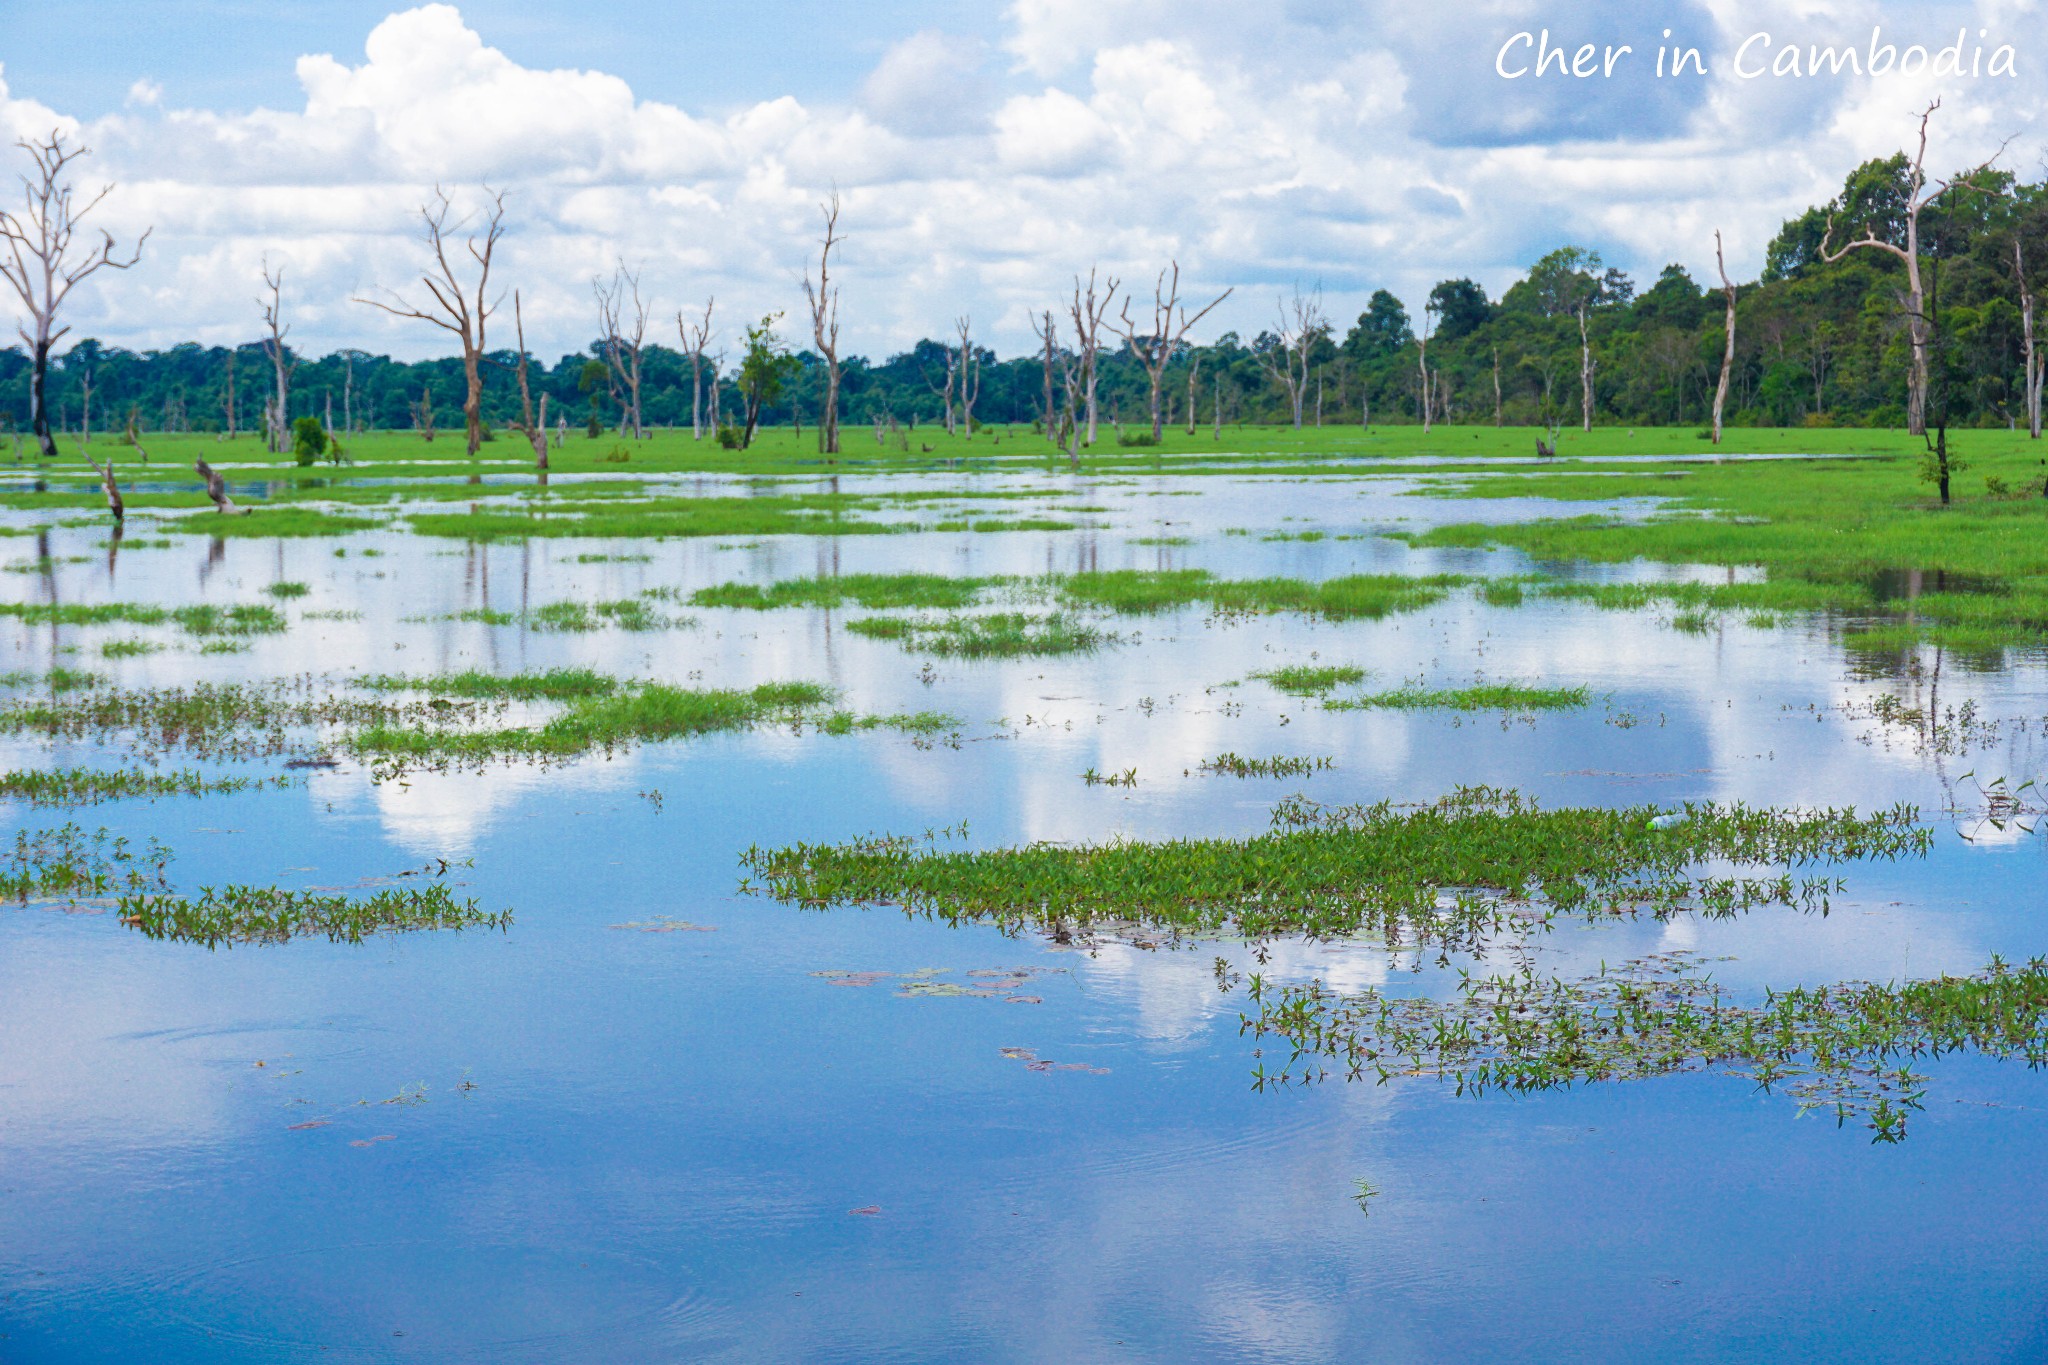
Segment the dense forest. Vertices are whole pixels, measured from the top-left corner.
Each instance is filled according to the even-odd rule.
[[[1497,300],[1468,278],[1439,282],[1418,311],[1382,289],[1348,329],[1339,319],[1311,338],[1305,422],[1402,423],[1433,421],[1520,424],[1578,423],[1585,361],[1590,357],[1593,422],[1636,425],[1705,424],[1715,394],[1726,336],[1724,289],[1672,264],[1644,288],[1583,247],[1565,246],[1541,258]],[[1787,222],[1769,247],[1761,280],[1738,285],[1736,343],[1726,414],[1730,425],[1902,425],[1911,360],[1905,263],[1896,252],[1865,248],[1822,259],[1831,220],[1835,248],[1860,237],[1903,246],[1912,191],[1911,167],[1903,155],[1859,166],[1834,199]],[[1930,422],[1983,426],[2025,425],[2029,300],[2048,261],[2048,184],[2021,185],[2009,172],[1982,171],[1959,177],[1926,205],[1917,224],[1931,338]],[[273,378],[261,344],[130,352],[83,339],[52,364],[49,403],[62,428],[220,431],[234,428],[257,431]],[[439,427],[460,426],[465,380],[460,358],[404,363],[357,350],[295,358],[290,416],[317,416],[335,430],[416,427],[429,406]],[[1283,337],[1226,335],[1175,355],[1165,383],[1172,422],[1260,422],[1288,421],[1290,404],[1268,365]],[[843,356],[842,414],[849,429],[891,419],[906,426],[941,421],[949,364],[958,361],[948,342],[927,340],[883,361]],[[586,352],[531,364],[534,389],[575,426],[616,427],[625,409],[599,336]],[[1048,374],[1038,353],[1004,360],[982,349],[974,419],[981,423],[1030,423],[1043,417]],[[688,354],[653,344],[645,350],[641,416],[648,426],[690,426],[694,391]],[[1126,344],[1101,356],[1101,413],[1113,423],[1145,420],[1149,379]],[[794,346],[789,380],[762,420],[809,423],[822,403],[823,362]],[[0,351],[0,431],[27,425],[29,360],[18,347]],[[485,419],[500,427],[519,412],[512,351],[501,351],[487,375]],[[740,403],[728,363],[720,412],[736,421]]]

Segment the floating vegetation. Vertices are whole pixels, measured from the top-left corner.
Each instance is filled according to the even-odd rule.
[[[99,648],[102,656],[111,659],[115,658],[136,657],[160,651],[164,646],[156,642],[136,638],[107,641]]]
[[[1000,1055],[1007,1059],[1022,1062],[1028,1070],[1041,1073],[1064,1071],[1101,1075],[1111,1074],[1109,1069],[1080,1063],[1057,1063],[1049,1059],[1040,1058],[1033,1049],[1018,1047],[1005,1047],[1000,1050]]]
[[[1101,785],[1112,787],[1135,787],[1138,781],[1137,770],[1132,768],[1107,775],[1099,774],[1092,766],[1081,774],[1082,780],[1089,786]]]
[[[1495,683],[1448,689],[1434,689],[1411,685],[1395,690],[1324,701],[1328,710],[1388,709],[1433,709],[1467,711],[1522,711],[1576,709],[1588,705],[1589,695],[1587,687],[1549,688],[1512,683]]]
[[[642,597],[590,603],[564,602],[546,604],[529,612],[525,619],[530,627],[538,631],[586,632],[608,626],[631,632],[640,632],[695,625],[692,619],[672,617],[653,611]]]
[[[1822,913],[1841,884],[1826,876],[1795,881],[1788,868],[1925,855],[1932,837],[1910,806],[1862,817],[1853,810],[1801,812],[1690,802],[1675,813],[1653,807],[1540,809],[1513,792],[1463,787],[1430,808],[1397,811],[1390,803],[1330,808],[1294,797],[1275,808],[1273,832],[1249,839],[1197,839],[1073,848],[1044,845],[973,852],[945,852],[909,838],[877,836],[842,844],[749,849],[741,861],[753,878],[745,887],[800,906],[895,904],[912,914],[1050,928],[1057,937],[1096,921],[1133,919],[1193,933],[1231,927],[1251,938],[1289,932],[1338,938],[1364,932],[1433,943],[1476,946],[1484,935],[1511,929],[1547,928],[1554,915],[1733,914],[1771,903]],[[1773,874],[1740,877],[1695,871],[1709,861]]]
[[[287,777],[260,779],[233,777],[211,777],[192,769],[162,772],[139,769],[103,769],[71,768],[0,773],[0,796],[25,799],[35,806],[54,807],[90,805],[114,799],[166,797],[177,795],[200,796],[293,785],[294,779]]]
[[[932,711],[863,716],[843,710],[833,712],[815,720],[814,725],[818,732],[833,735],[842,735],[863,731],[887,729],[915,735],[928,735],[959,730],[961,719],[948,713]]]
[[[1354,575],[1316,582],[1287,578],[1220,580],[1203,569],[1179,570],[1118,570],[1024,579],[1000,577],[949,578],[931,574],[861,575],[780,581],[767,586],[730,582],[694,592],[691,604],[766,609],[785,606],[838,606],[850,601],[873,608],[912,607],[950,609],[979,604],[989,590],[999,588],[1017,596],[1045,598],[1068,609],[1103,610],[1123,614],[1152,614],[1189,606],[1203,606],[1222,614],[1301,612],[1331,619],[1373,619],[1430,606],[1468,580],[1460,576]]]
[[[347,745],[357,752],[391,758],[449,758],[477,760],[500,756],[566,757],[599,749],[610,751],[627,744],[748,728],[765,722],[800,722],[833,697],[829,688],[806,682],[766,683],[748,691],[715,689],[691,690],[656,683],[624,686],[610,693],[575,698],[562,714],[539,726],[459,731],[380,722],[348,736]]]
[[[870,970],[826,969],[808,973],[835,986],[861,988],[892,981],[899,983],[895,995],[902,998],[970,998],[999,999],[1014,1004],[1043,1004],[1042,996],[1023,992],[1038,977],[1050,974],[1065,974],[1066,968],[1024,966],[1012,968],[969,969],[964,983],[938,980],[951,972],[944,968],[924,968],[905,973]]]
[[[1307,776],[1333,767],[1333,759],[1326,757],[1277,756],[1249,760],[1230,751],[1201,762],[1199,771],[1228,775],[1240,778]]]
[[[203,889],[198,900],[167,894],[126,896],[118,906],[124,921],[150,938],[199,944],[210,949],[248,943],[275,944],[310,935],[322,935],[332,941],[353,943],[380,932],[404,932],[439,929],[506,928],[512,912],[484,913],[475,899],[456,900],[441,882],[421,888],[384,889],[363,897],[241,885]]]
[[[631,921],[612,924],[606,927],[616,930],[629,930],[647,933],[714,932],[716,927],[697,924],[668,916],[655,916],[651,921]]]
[[[1456,1083],[1460,1093],[1519,1092],[1694,1071],[1720,1070],[1790,1094],[1803,1110],[1828,1110],[1841,1122],[1860,1115],[1881,1143],[1904,1139],[1907,1113],[1920,1108],[1927,1080],[1907,1063],[1960,1050],[2048,1065],[2048,963],[2037,958],[2018,970],[1996,959],[1980,974],[1882,985],[1863,982],[1769,992],[1759,1004],[1740,1004],[1702,972],[1701,958],[1669,952],[1570,982],[1540,976],[1531,971],[1464,979],[1454,997],[1439,1000],[1366,991],[1342,995],[1316,983],[1273,986],[1254,975],[1248,988],[1253,1011],[1243,1023],[1258,1036],[1279,1036],[1293,1051],[1279,1071],[1256,1075],[1260,1085],[1325,1079],[1330,1065],[1349,1080],[1433,1075]]]
[[[1120,637],[1064,615],[1035,616],[1013,612],[931,619],[896,617],[869,617],[846,622],[846,630],[866,637],[896,641],[909,650],[951,657],[980,658],[1059,655],[1088,652],[1120,642]]]
[[[1342,665],[1328,666],[1297,665],[1251,674],[1256,678],[1266,681],[1276,689],[1291,695],[1305,697],[1322,695],[1341,685],[1360,683],[1367,677],[1367,671],[1361,667]]]
[[[480,701],[456,704],[443,699],[405,704],[347,696],[306,677],[263,685],[199,683],[184,689],[100,689],[62,700],[21,700],[0,706],[0,733],[34,733],[53,739],[109,739],[118,735],[145,756],[164,749],[183,748],[205,757],[244,757],[288,753],[308,746],[299,733],[328,726],[418,725],[428,720],[445,721],[452,706],[481,707]]]
[[[262,589],[266,593],[281,600],[298,598],[306,596],[310,589],[306,583],[297,581],[277,581]]]
[[[1466,580],[1460,576],[1353,575],[1314,582],[1296,579],[1221,580],[1202,570],[1147,571],[1123,570],[1076,574],[1056,581],[1067,602],[1133,614],[1154,613],[1191,605],[1203,605],[1222,615],[1297,612],[1329,619],[1376,619],[1433,605]]]
[[[911,528],[905,525],[867,520],[862,515],[881,506],[877,500],[849,495],[816,494],[737,497],[689,497],[645,498],[630,502],[596,497],[536,499],[531,507],[517,508],[496,505],[459,513],[414,513],[408,520],[416,533],[483,541],[548,537],[639,538],[718,536],[883,534]]]
[[[621,687],[618,680],[586,668],[561,668],[540,672],[500,675],[471,671],[433,675],[372,675],[355,679],[356,686],[378,691],[414,691],[460,697],[562,700],[611,695]]]
[[[0,603],[0,616],[10,616],[32,625],[92,626],[110,624],[160,625],[173,624],[194,635],[240,635],[280,633],[288,629],[286,620],[275,607],[265,604],[239,604],[224,607],[212,604],[196,604],[171,609],[153,604],[111,603],[91,604],[69,603]]]
[[[973,605],[985,588],[1015,580],[999,578],[955,578],[935,574],[907,573],[903,574],[858,574],[810,579],[783,580],[764,587],[745,583],[727,583],[695,591],[688,600],[692,606],[763,610],[803,606],[832,609],[849,603],[876,610],[903,608],[955,609]]]
[[[153,839],[139,852],[125,839],[104,828],[90,834],[74,822],[54,829],[16,831],[13,847],[0,867],[0,894],[21,901],[103,895],[121,892],[140,892],[167,885],[165,870],[172,857],[171,851]]]

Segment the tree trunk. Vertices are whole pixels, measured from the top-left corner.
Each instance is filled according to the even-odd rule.
[[[1736,313],[1737,290],[1726,274],[1720,232],[1716,230],[1717,264],[1722,280],[1726,304],[1724,352],[1712,412],[1712,442],[1717,445],[1721,443],[1725,405],[1729,390],[1735,355],[1737,318]]]
[[[1591,433],[1594,363],[1591,355],[1586,303],[1582,302],[1577,312],[1582,344],[1581,378],[1582,382],[1582,424],[1584,432]]]
[[[44,459],[56,459],[57,451],[48,416],[47,397],[47,372],[50,343],[47,337],[39,336],[35,342],[31,383],[32,427]]]
[[[1493,347],[1493,385],[1495,401],[1495,427],[1500,428],[1504,426],[1502,390],[1500,378],[1499,356],[1498,347]]]
[[[1198,421],[1197,402],[1197,380],[1200,362],[1200,354],[1193,354],[1191,360],[1188,383],[1187,415],[1186,434],[1191,436],[1196,434]]]
[[[1420,403],[1423,432],[1428,435],[1431,430],[1432,408],[1431,378],[1426,358],[1426,336],[1418,339],[1418,360],[1420,391]]]
[[[2023,323],[2023,358],[2025,378],[2025,399],[2031,439],[2040,439],[2042,434],[2042,368],[2038,353],[2034,323],[2034,297],[2026,282],[2021,245],[2016,234],[2014,242],[2015,274],[2020,293]]]
[[[482,386],[479,355],[474,348],[466,348],[464,354],[464,369],[467,388],[463,408],[467,434],[467,454],[473,457],[479,452],[482,436],[481,398]]]

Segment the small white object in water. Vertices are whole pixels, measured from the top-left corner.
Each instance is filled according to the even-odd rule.
[[[1661,814],[1652,818],[1649,823],[1651,828],[1660,830],[1673,828],[1685,822],[1688,817],[1684,811]]]

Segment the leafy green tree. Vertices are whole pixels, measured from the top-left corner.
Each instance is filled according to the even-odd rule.
[[[1493,308],[1483,288],[1468,277],[1439,282],[1429,295],[1428,308],[1438,319],[1434,341],[1441,344],[1454,342],[1475,332],[1491,318]]]
[[[736,381],[745,401],[745,424],[741,439],[742,448],[748,448],[758,428],[761,411],[779,401],[785,384],[801,370],[800,362],[788,350],[774,329],[781,314],[766,315],[759,324],[746,326],[746,347]]]

